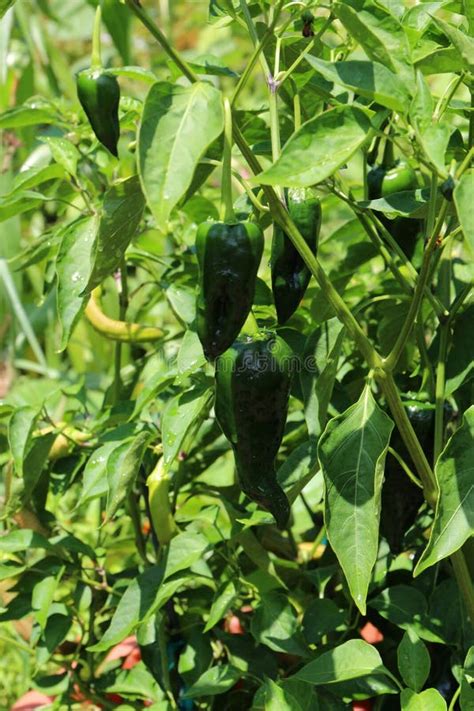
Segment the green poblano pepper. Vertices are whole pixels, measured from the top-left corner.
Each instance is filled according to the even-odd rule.
[[[215,414],[224,434],[232,445],[240,485],[245,494],[273,514],[279,528],[284,528],[289,518],[290,506],[287,498],[276,478],[275,461],[282,439],[286,422],[293,365],[293,352],[284,340],[272,332],[262,332],[254,336],[242,336],[216,361],[216,393]]]
[[[296,310],[306,291],[311,277],[311,272],[290,239],[279,226],[275,224],[271,257],[272,287],[279,325],[284,324]],[[289,214],[312,252],[316,255],[321,224],[321,207],[319,199],[311,188],[289,189],[286,193],[286,201]]]
[[[199,285],[196,320],[197,330],[206,357],[212,360],[225,351],[236,339],[250,312],[254,298],[256,278],[263,251],[263,233],[258,225],[250,222],[219,223],[205,222],[198,229],[196,239],[196,247],[199,269]]]
[[[118,156],[117,146],[120,134],[119,118],[118,114],[120,97],[120,87],[116,77],[104,73],[102,69],[93,70],[89,69],[79,73],[76,78],[78,98],[87,116],[94,133],[97,138],[114,156]]]

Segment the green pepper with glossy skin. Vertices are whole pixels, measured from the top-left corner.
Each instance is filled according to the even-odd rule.
[[[206,357],[212,360],[229,348],[237,337],[249,314],[254,298],[256,277],[263,251],[263,232],[257,224],[249,222],[228,223],[224,222],[205,222],[198,229],[196,239],[196,247],[199,269],[199,289],[197,300],[196,327]]]
[[[399,161],[389,167],[382,165],[374,165],[367,175],[368,199],[373,200],[388,196],[395,193],[404,191],[415,190],[418,186],[416,174],[410,166],[404,161]],[[394,238],[407,256],[411,259],[415,249],[417,236],[422,230],[422,220],[400,217],[392,220],[378,212],[379,219]]]
[[[275,224],[271,257],[272,287],[279,325],[284,324],[296,310],[306,291],[311,277],[311,272],[290,239],[279,226]],[[313,190],[308,189],[289,189],[286,193],[286,201],[289,214],[312,252],[316,255],[321,224],[321,209],[320,202]]]
[[[97,138],[114,156],[118,156],[117,146],[120,134],[119,118],[118,114],[120,97],[120,88],[116,77],[106,74],[101,68],[93,70],[91,69],[80,72],[76,77],[78,98],[87,116],[94,133]]]
[[[215,413],[220,426],[232,446],[239,480],[243,493],[273,514],[279,528],[284,528],[289,518],[290,506],[287,498],[276,478],[275,461],[283,436],[287,415],[289,395],[292,377],[293,352],[284,340],[272,332],[261,332],[255,335],[240,337],[216,362],[216,394]]]

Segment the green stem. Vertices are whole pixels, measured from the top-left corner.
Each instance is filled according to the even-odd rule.
[[[416,476],[411,470],[401,456],[391,447],[389,447],[388,450],[390,453],[397,461],[403,470],[414,484],[418,487],[422,489],[423,487],[420,481]]]
[[[449,338],[449,325],[447,321],[442,321],[440,328],[440,338],[438,359],[436,371],[435,408],[434,457],[434,461],[433,465],[435,465],[440,454],[443,448],[444,416],[445,390],[445,375],[447,354]]]
[[[294,110],[294,126],[295,132],[298,131],[301,126],[301,106],[300,97],[297,91],[294,96],[293,102]]]
[[[451,561],[457,582],[462,593],[464,601],[466,605],[467,612],[471,622],[474,626],[474,589],[471,576],[464,556],[461,550],[459,550],[449,556]]]
[[[235,215],[232,198],[232,145],[233,141],[232,136],[232,111],[229,101],[225,98],[224,103],[225,126],[224,131],[224,147],[222,169],[221,194],[222,198],[221,211],[221,215],[224,221],[228,223],[235,223]]]
[[[331,24],[334,18],[332,14],[330,14],[325,23],[300,54],[289,67],[278,79],[278,83],[279,87],[288,79],[297,67],[306,57],[314,46]]]
[[[91,69],[99,69],[102,67],[101,48],[101,6],[99,5],[96,11],[94,23],[92,43],[91,64]]]
[[[448,708],[448,711],[454,711],[455,706],[458,698],[459,698],[461,691],[461,686],[458,686],[457,690],[454,693]]]
[[[437,246],[437,237],[445,217],[447,209],[447,202],[444,200],[436,225],[432,228],[430,237],[426,247],[422,265],[418,281],[410,308],[398,338],[391,352],[385,361],[384,368],[388,371],[393,370],[396,366],[405,346],[418,314],[422,301],[425,289],[428,285],[428,281],[430,273],[431,258]]]
[[[251,74],[261,54],[271,38],[272,38],[277,20],[277,15],[275,15],[273,22],[268,28],[260,42],[256,45],[248,63],[237,84],[231,98],[231,105],[233,106],[236,102],[241,92],[246,85]]]
[[[198,77],[189,66],[172,47],[163,33],[140,4],[138,0],[126,0],[126,4],[159,43],[170,58],[190,82],[194,82],[198,81]]]
[[[469,120],[468,146],[471,151],[474,143],[474,81],[473,81],[470,88],[471,98],[471,108]]]

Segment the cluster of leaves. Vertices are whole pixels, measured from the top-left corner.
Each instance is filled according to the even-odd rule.
[[[0,128],[2,135],[0,218],[6,239],[0,245],[1,387],[0,428],[4,533],[0,538],[0,624],[24,671],[2,691],[8,707],[22,690],[33,688],[50,697],[53,709],[88,703],[100,708],[209,709],[341,710],[368,698],[376,709],[467,709],[474,705],[474,637],[472,616],[474,412],[472,406],[473,341],[469,334],[474,308],[468,297],[473,274],[472,178],[474,17],[469,2],[428,2],[406,8],[401,0],[292,4],[211,0],[208,18],[188,3],[162,4],[159,24],[183,51],[184,63],[163,37],[161,49],[133,17],[146,18],[145,3],[104,1],[104,65],[121,83],[119,161],[97,142],[75,96],[74,71],[86,68],[95,3],[78,0],[22,3],[0,3]],[[324,212],[317,282],[314,278],[298,311],[279,332],[299,357],[277,476],[293,507],[290,527],[279,533],[270,515],[242,496],[235,478],[233,457],[213,415],[214,371],[206,362],[194,328],[197,273],[194,239],[198,223],[218,218],[224,96],[232,93],[236,145],[233,155],[237,214],[270,228],[272,188],[317,186]],[[401,346],[393,378],[404,405],[426,410],[427,426],[414,428],[439,486],[435,510],[422,496],[416,458],[390,415],[392,404],[362,353],[347,314],[353,313],[363,336],[386,357]],[[393,140],[396,153],[416,170],[420,188],[369,201],[365,183],[367,153],[379,141]],[[159,453],[171,478],[170,504],[180,533],[166,546],[159,546],[145,484]],[[276,317],[270,288],[268,239],[257,282],[254,312],[259,325],[275,329]],[[399,217],[424,221],[424,233],[410,262],[384,226]],[[129,669],[110,651],[134,634],[141,660]],[[427,252],[430,257],[426,286],[413,313]],[[302,33],[301,10],[312,11],[311,33]],[[416,316],[401,345],[398,337]],[[266,82],[252,69],[261,63]]]

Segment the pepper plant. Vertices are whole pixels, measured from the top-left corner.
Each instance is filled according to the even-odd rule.
[[[0,2],[1,241],[0,246],[0,412],[2,531],[0,538],[0,706],[9,708],[29,690],[51,708],[320,710],[359,709],[447,710],[474,708],[474,457],[472,265],[473,261],[474,11],[470,0],[456,2],[212,0],[207,3],[95,0]]]

